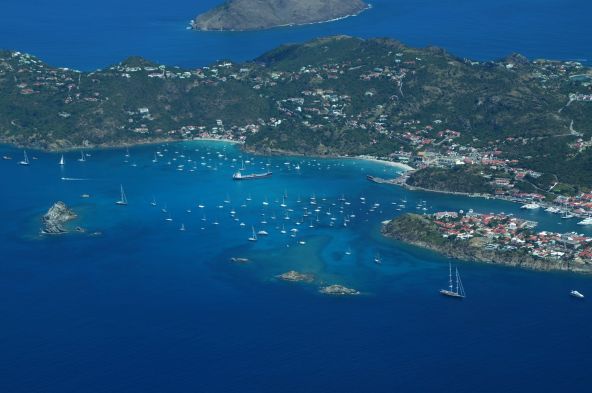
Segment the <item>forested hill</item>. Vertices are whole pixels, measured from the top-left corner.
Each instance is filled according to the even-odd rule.
[[[305,154],[370,154],[384,156],[397,152],[494,150],[501,157],[520,160],[525,166],[558,174],[559,164],[569,169],[590,161],[588,142],[592,135],[591,71],[577,62],[531,61],[517,54],[494,62],[476,62],[455,57],[438,48],[411,48],[389,38],[365,40],[341,36],[319,39],[303,44],[282,46],[250,62],[239,64],[224,61],[199,69],[183,69],[155,64],[141,58],[132,58],[106,69],[88,73],[49,66],[33,56],[7,51],[0,53],[0,137],[6,142],[49,149],[133,143],[162,139],[184,139],[207,135],[218,135],[245,140],[247,148],[263,152],[281,151]]]

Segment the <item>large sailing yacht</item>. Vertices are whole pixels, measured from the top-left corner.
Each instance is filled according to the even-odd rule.
[[[455,283],[453,279],[451,263],[449,263],[449,285],[448,289],[441,289],[440,292],[443,295],[456,298],[461,298],[459,299],[465,298],[465,293],[460,277],[459,273],[457,268],[455,268]]]

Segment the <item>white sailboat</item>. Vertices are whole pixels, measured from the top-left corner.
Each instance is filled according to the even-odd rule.
[[[248,238],[249,241],[256,242],[257,240],[257,235],[255,231],[254,227],[252,227],[252,236]]]
[[[380,253],[378,253],[375,255],[374,262],[377,264],[382,264],[382,260],[380,256]]]
[[[65,165],[65,161],[64,156],[62,153],[59,163],[60,166],[64,166]]]
[[[86,160],[84,151],[81,151],[81,157],[77,160],[80,162],[85,162]]]
[[[19,162],[19,165],[26,166],[30,165],[30,163],[26,151],[23,151],[23,160]]]
[[[583,299],[584,297],[584,295],[578,291],[576,290],[571,290],[570,292],[570,296],[580,299]]]
[[[465,294],[457,267],[455,270],[455,275],[456,283],[453,282],[451,263],[449,263],[449,289],[441,289],[440,292],[443,295],[451,297],[460,299],[465,298]]]
[[[128,203],[128,202],[122,185],[120,185],[121,196],[119,201],[114,202],[118,205],[124,206],[129,204]]]

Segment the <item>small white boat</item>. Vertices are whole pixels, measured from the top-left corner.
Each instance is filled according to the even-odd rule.
[[[578,225],[592,225],[592,217],[589,217],[579,222],[578,221]]]
[[[584,297],[584,295],[578,291],[576,290],[571,290],[570,292],[570,296],[580,299],[583,299]]]
[[[525,209],[530,210],[539,209],[540,207],[540,205],[536,203],[529,203],[522,206],[521,205],[521,209]]]
[[[65,161],[64,156],[62,153],[59,163],[60,166],[64,166],[65,165]]]
[[[81,151],[81,157],[77,160],[80,162],[85,162],[86,160],[85,154],[84,151]]]
[[[181,231],[185,231],[186,229],[184,225],[185,224],[181,224],[181,227],[178,229]]]
[[[26,166],[30,165],[30,164],[26,151],[23,151],[23,160],[21,161],[19,161],[19,165]]]
[[[257,232],[257,235],[260,236],[266,236],[270,234],[268,232],[264,230],[261,230]]]
[[[122,185],[120,185],[121,196],[119,201],[114,202],[118,205],[124,206],[129,204],[128,203],[128,202]]]
[[[252,242],[256,242],[257,240],[257,234],[255,232],[254,227],[252,227],[252,236],[247,239]]]

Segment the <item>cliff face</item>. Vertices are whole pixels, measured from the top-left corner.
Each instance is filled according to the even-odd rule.
[[[485,249],[486,240],[482,238],[474,238],[468,241],[464,240],[452,240],[443,238],[431,221],[419,215],[411,214],[405,214],[384,224],[382,230],[383,235],[393,238],[397,240],[423,248],[435,251],[449,257],[471,262],[475,261],[545,271],[557,270],[587,273],[592,273],[590,266],[574,261],[552,261],[536,258],[524,252],[495,250]]]
[[[304,24],[327,21],[360,13],[369,6],[360,0],[231,0],[197,17],[193,24],[193,28],[199,30],[252,30],[265,29],[279,26]]]

